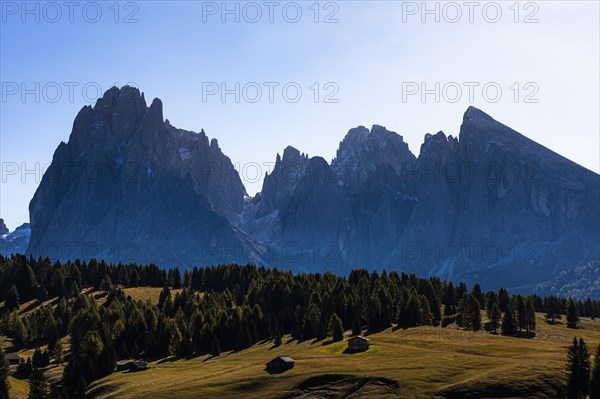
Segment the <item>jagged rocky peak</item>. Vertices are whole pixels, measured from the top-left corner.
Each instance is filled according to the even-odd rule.
[[[263,182],[263,187],[260,196],[260,207],[255,217],[261,217],[280,209],[293,193],[294,190],[298,183],[304,175],[308,161],[308,156],[290,145],[283,150],[283,156],[277,154],[274,168],[270,174],[267,173]]]
[[[148,107],[144,95],[135,88],[126,87],[109,89],[93,107],[84,107],[76,118],[69,141],[60,145],[30,204],[31,237],[30,248],[36,252],[54,242],[86,242],[90,237],[97,242],[99,248],[114,242],[135,243],[142,252],[152,253],[152,248],[157,248],[154,253],[157,258],[173,256],[195,264],[201,264],[202,244],[212,242],[225,248],[227,243],[240,244],[235,232],[227,223],[237,224],[244,205],[245,188],[230,159],[222,153],[216,140],[209,141],[204,132],[200,134],[176,128],[163,119],[163,102],[156,97]],[[77,170],[88,165],[93,165],[93,179]],[[61,259],[102,254],[57,255]],[[195,236],[193,246],[183,243]],[[180,237],[183,230],[188,230],[189,237]],[[156,225],[161,225],[161,232],[153,232]],[[237,260],[246,259],[240,255]]]
[[[418,161],[421,163],[431,161],[437,162],[448,161],[449,154],[457,152],[459,140],[451,135],[447,136],[441,131],[433,135],[429,133],[425,134],[424,141],[421,146]]]
[[[370,131],[363,126],[351,129],[340,144],[336,154],[336,158],[332,161],[332,166],[339,179],[343,184],[351,189],[355,189],[363,184],[380,168],[391,167],[400,176],[407,164],[414,163],[416,159],[409,149],[402,136],[379,125],[374,125]]]
[[[5,224],[4,220],[0,218],[0,235],[2,235],[8,233],[9,231]]]
[[[470,106],[464,114],[459,136],[460,146],[464,154],[468,157],[476,157],[480,154],[486,153],[493,149],[499,149],[505,152],[510,152],[519,157],[527,153],[532,154],[537,153],[538,155],[547,156],[552,159],[557,155],[546,148],[509,127],[497,121],[484,112],[474,107]]]

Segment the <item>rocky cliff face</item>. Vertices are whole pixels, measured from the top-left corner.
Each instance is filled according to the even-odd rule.
[[[527,290],[568,268],[587,260],[600,258],[599,240],[600,236],[600,180],[598,175],[579,166],[496,121],[484,113],[472,107],[465,113],[458,140],[439,133],[426,139],[417,162],[419,194],[419,201],[413,212],[404,236],[390,261],[405,269],[473,282],[478,281],[487,286],[501,286],[520,287]]]
[[[29,223],[25,223],[15,229],[11,233],[4,223],[3,219],[0,219],[0,255],[5,256],[9,256],[13,254],[21,254],[26,252],[31,232]]]
[[[519,134],[471,106],[465,114],[459,137],[427,134],[417,159],[400,136],[380,126],[352,128],[341,143],[332,163],[318,157],[312,158],[289,146],[278,156],[272,173],[265,176],[262,191],[255,198],[245,199],[245,190],[230,160],[222,153],[215,138],[210,141],[205,134],[176,129],[163,119],[160,99],[147,106],[143,95],[133,88],[109,89],[94,107],[84,107],[76,118],[69,142],[61,144],[30,205],[32,229],[29,251],[62,259],[99,257],[109,260],[152,262],[165,266],[209,265],[230,262],[252,262],[300,271],[333,271],[347,274],[352,268],[393,269],[482,283],[485,288],[504,286],[529,292],[549,281],[568,281],[564,274],[587,262],[600,259],[600,177]]]
[[[54,154],[53,160],[30,204],[30,217],[32,232],[28,252],[61,259],[98,257],[114,261],[135,261],[184,266],[232,261],[241,262],[254,260],[253,243],[239,233],[235,224],[243,206],[245,190],[230,160],[220,150],[216,140],[209,141],[204,132],[198,134],[174,128],[169,122],[163,120],[161,100],[155,99],[148,108],[143,95],[137,89],[125,87],[108,90],[94,107],[84,107],[76,117],[68,143],[61,143]]]
[[[9,232],[9,231],[5,224],[4,220],[0,218],[0,235],[3,235]]]

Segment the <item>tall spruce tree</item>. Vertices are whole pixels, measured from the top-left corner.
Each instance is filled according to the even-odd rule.
[[[590,399],[600,399],[600,343],[597,347],[595,356],[594,361],[594,366],[592,372],[590,384],[590,389],[589,393],[590,395]]]
[[[570,298],[567,305],[567,326],[570,328],[577,328],[579,320],[579,317],[577,305],[574,300]]]
[[[511,335],[515,333],[516,332],[516,328],[514,320],[514,312],[511,304],[508,304],[502,320],[502,324],[501,329],[503,334],[507,335]]]
[[[343,340],[343,330],[342,323],[340,319],[335,312],[333,313],[330,318],[328,325],[328,335],[331,336],[333,341],[335,342]]]
[[[567,385],[567,395],[569,399],[575,399],[587,395],[590,385],[590,371],[591,367],[589,351],[585,342],[581,337],[578,341],[574,336],[572,344],[569,348],[567,358],[567,366],[566,366],[568,374]]]
[[[536,320],[535,309],[532,298],[528,298],[525,305],[526,307],[526,330],[528,334],[532,334],[535,335],[536,325]]]
[[[218,337],[216,336],[214,336],[211,347],[210,352],[211,356],[216,357],[216,356],[220,356],[221,350],[220,341]]]
[[[18,291],[15,285],[13,284],[9,290],[5,293],[4,298],[4,305],[5,307],[9,312],[18,308],[20,304],[20,296]]]
[[[488,317],[490,320],[490,326],[494,333],[497,333],[497,329],[499,328],[500,324],[500,317],[501,313],[497,302],[492,302],[489,308],[485,308],[488,312]]]
[[[0,399],[9,399],[9,391],[10,385],[8,379],[10,369],[9,368],[9,364],[7,360],[3,349],[0,347]]]
[[[42,371],[38,368],[33,368],[32,372],[29,378],[30,391],[27,399],[50,399],[50,392],[48,384],[44,375]]]
[[[362,331],[362,326],[360,312],[359,313],[358,311],[354,313],[352,327],[352,335],[354,336],[361,335]]]
[[[498,301],[499,307],[502,312],[506,312],[510,302],[510,298],[508,293],[506,289],[504,288],[500,288],[498,294]]]

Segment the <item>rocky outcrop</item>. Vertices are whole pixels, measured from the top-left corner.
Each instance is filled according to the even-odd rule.
[[[29,223],[25,223],[15,229],[14,231],[10,232],[6,227],[3,220],[0,219],[0,241],[0,255],[5,256],[9,256],[13,254],[22,254],[26,252],[30,238],[31,232]]]
[[[488,287],[506,286],[526,290],[585,260],[600,259],[600,248],[598,244],[600,236],[600,180],[598,175],[579,166],[496,121],[481,111],[471,107],[465,113],[458,140],[440,133],[426,139],[417,162],[419,199],[404,235],[390,262],[404,269],[470,282],[479,282]]]
[[[3,235],[9,232],[9,231],[5,224],[4,220],[0,218],[0,235]]]
[[[220,150],[216,140],[209,141],[204,132],[195,133],[178,129],[163,119],[161,101],[156,98],[148,108],[142,93],[131,87],[108,90],[94,107],[84,107],[76,117],[68,143],[61,143],[54,154],[53,160],[30,204],[31,237],[28,252],[60,259],[89,259],[95,257],[113,261],[153,262],[158,264],[189,267],[195,265],[258,260],[252,244],[236,227],[243,205],[245,190],[230,160]]]

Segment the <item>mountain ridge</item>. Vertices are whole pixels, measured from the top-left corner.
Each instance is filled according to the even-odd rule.
[[[129,260],[181,266],[250,262],[308,272],[329,270],[345,274],[352,268],[390,268],[490,285],[535,287],[560,276],[563,271],[600,258],[599,248],[592,243],[600,237],[599,225],[600,176],[559,155],[497,121],[473,106],[466,110],[458,137],[426,134],[417,157],[410,151],[402,136],[379,125],[352,128],[343,139],[331,163],[318,156],[311,157],[290,146],[276,156],[275,169],[265,175],[261,192],[250,199],[231,161],[220,149],[216,139],[174,127],[162,115],[162,102],[155,98],[147,108],[144,95],[132,87],[112,88],[92,107],[86,106],[77,114],[68,143],[61,143],[30,205],[32,236],[28,252],[42,252],[55,236],[60,241],[91,241],[97,244],[97,253],[79,253],[83,259],[102,255],[110,241],[132,243],[139,250]],[[73,165],[82,160],[95,166],[92,182],[75,176]],[[525,244],[534,246],[534,251],[523,249]],[[526,260],[523,251],[535,255]]]

